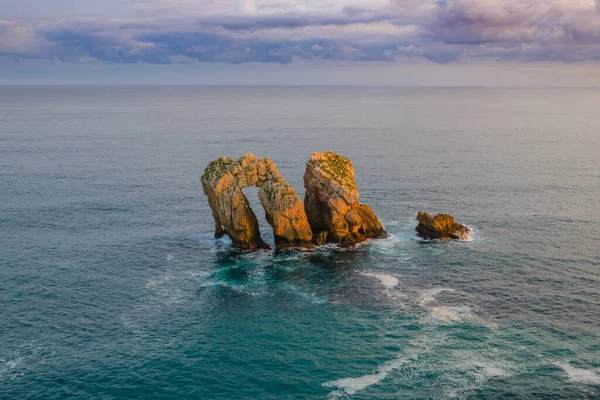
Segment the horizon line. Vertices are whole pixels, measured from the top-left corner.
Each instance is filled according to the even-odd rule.
[[[60,86],[117,87],[176,87],[221,88],[367,88],[382,89],[413,88],[462,89],[562,89],[600,89],[600,84],[596,85],[506,85],[404,85],[400,84],[392,85],[372,85],[350,84],[334,84],[330,85],[302,84],[214,84],[192,83],[144,83],[134,82],[128,83],[124,82],[102,83],[67,82],[61,83],[48,82],[16,83],[4,83],[0,82],[0,87],[56,87]]]

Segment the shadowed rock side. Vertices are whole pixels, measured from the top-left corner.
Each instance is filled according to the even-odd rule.
[[[370,238],[388,237],[378,218],[367,204],[358,204],[359,196],[354,177],[354,171],[351,161],[333,152],[315,152],[307,164],[304,179],[304,185],[306,189],[304,204],[310,226],[314,235],[313,240],[318,246],[327,242],[348,245],[358,243]]]
[[[454,218],[447,214],[438,214],[434,217],[427,213],[423,212],[418,212],[417,219],[419,223],[416,229],[418,236],[425,239],[432,239],[449,240],[454,239],[465,240],[469,239],[469,235],[470,229],[463,225],[456,223]]]
[[[272,226],[277,248],[296,247],[312,247],[312,232],[308,223],[302,202],[294,190],[277,171],[274,163],[267,158],[259,159],[251,153],[236,160],[232,157],[223,157],[210,162],[201,179],[204,193],[206,194],[215,222],[215,237],[221,237],[226,233],[231,239],[235,248],[246,249],[269,248],[260,235],[258,221],[241,189],[253,185],[259,187],[259,198],[265,211],[267,221]]]

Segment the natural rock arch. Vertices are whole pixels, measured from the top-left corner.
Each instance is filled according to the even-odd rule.
[[[225,233],[230,237],[235,247],[243,249],[269,248],[260,235],[257,218],[241,188],[256,185],[259,189],[259,198],[265,211],[267,221],[273,228],[277,248],[296,247],[312,248],[312,234],[301,199],[276,169],[276,165],[266,157],[259,159],[251,153],[238,159],[223,156],[216,160],[210,162],[201,179],[204,192],[207,196],[215,223],[215,237],[222,237]]]

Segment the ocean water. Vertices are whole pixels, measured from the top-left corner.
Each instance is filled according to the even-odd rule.
[[[0,87],[0,399],[556,399],[599,399],[600,391],[600,91],[591,89],[345,88],[59,87]],[[313,152],[332,149],[353,160],[361,197],[380,217],[391,237],[347,249],[326,246],[311,252],[279,251],[237,252],[227,239],[212,239],[213,220],[198,179],[209,161],[223,154],[239,156],[250,152],[271,158],[302,197],[304,164]],[[418,210],[450,213],[474,230],[471,242],[423,242],[413,236]],[[273,240],[253,188],[247,190],[268,242]]]

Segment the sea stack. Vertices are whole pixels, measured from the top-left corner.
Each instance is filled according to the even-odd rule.
[[[469,239],[470,229],[463,225],[457,223],[453,217],[447,214],[438,214],[434,217],[425,212],[418,212],[417,219],[419,223],[416,228],[417,234],[420,237],[424,239],[450,240],[452,239],[465,240]]]
[[[359,194],[355,181],[355,173],[351,161],[344,157],[331,151],[314,153],[307,163],[304,178],[305,193],[304,206],[313,235],[313,239],[316,244],[320,245],[326,242],[344,245],[352,245],[373,238],[388,237],[379,220],[370,207],[365,204],[359,204]]]
[[[267,221],[273,228],[275,243],[278,248],[312,248],[312,234],[301,199],[276,169],[276,165],[267,158],[259,159],[251,153],[238,159],[223,156],[216,160],[210,162],[201,179],[203,190],[207,197],[215,223],[215,237],[221,237],[226,233],[231,239],[234,247],[249,250],[270,247],[261,239],[257,218],[241,188],[256,185],[259,189],[259,198],[265,211]]]

